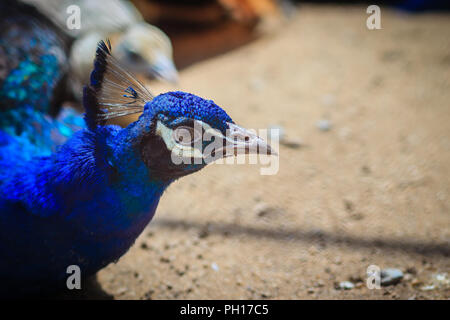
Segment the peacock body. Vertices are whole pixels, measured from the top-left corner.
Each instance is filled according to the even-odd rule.
[[[12,99],[2,101],[1,118],[10,120],[1,122],[0,139],[0,268],[1,294],[36,292],[45,288],[60,288],[65,286],[68,266],[78,265],[84,277],[90,276],[108,264],[118,260],[130,247],[154,215],[160,198],[167,186],[177,179],[197,171],[208,164],[201,151],[213,142],[200,140],[200,146],[194,141],[196,126],[213,134],[220,141],[219,148],[230,154],[252,150],[263,153],[269,149],[264,141],[253,134],[235,125],[227,113],[213,102],[185,92],[169,92],[155,97],[111,56],[111,48],[103,42],[99,44],[89,85],[84,90],[84,118],[69,109],[52,111],[51,104],[59,79],[65,67],[64,61],[59,61],[50,43],[39,42],[43,49],[36,50],[37,41],[22,53],[16,64],[6,63],[11,67],[4,78],[1,95]],[[138,112],[142,114],[137,121],[124,128],[105,123],[109,119]],[[24,93],[11,96],[7,91],[15,80],[17,92],[24,88]],[[180,129],[194,134],[183,140],[176,134]],[[34,88],[34,79],[41,90],[40,96]],[[174,154],[183,159],[188,161],[174,161]],[[54,131],[66,138],[55,138]],[[34,33],[40,30],[34,25]],[[226,135],[231,128],[231,137]],[[47,35],[47,30],[43,27],[42,31]],[[3,54],[2,59],[11,58]]]

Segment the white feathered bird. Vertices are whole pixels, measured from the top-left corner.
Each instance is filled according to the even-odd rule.
[[[173,83],[178,82],[178,74],[173,61],[172,46],[170,40],[165,33],[156,27],[146,23],[134,5],[127,1],[119,0],[104,0],[100,1],[84,0],[20,0],[24,2],[33,5],[57,25],[63,33],[73,40],[70,55],[70,86],[76,98],[81,99],[82,86],[88,82],[97,45],[99,41],[109,38],[113,44],[113,56],[119,60],[124,67],[136,74],[148,78],[154,77]],[[68,25],[68,19],[73,19],[77,13],[79,7],[80,28],[70,29]]]

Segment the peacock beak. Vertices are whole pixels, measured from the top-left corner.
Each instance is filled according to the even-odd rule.
[[[276,155],[278,154],[272,149],[268,143],[257,135],[253,130],[249,130],[236,125],[232,123],[228,123],[227,135],[225,138],[226,143],[223,148],[225,156],[244,154]]]
[[[153,64],[150,66],[149,73],[159,79],[164,80],[175,85],[179,83],[179,79],[178,72],[171,58],[161,53],[156,53]]]

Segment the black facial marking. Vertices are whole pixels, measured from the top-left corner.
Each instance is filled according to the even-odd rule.
[[[163,181],[171,181],[199,170],[204,166],[202,165],[198,165],[194,167],[187,167],[184,163],[180,164],[175,164],[172,160],[172,152],[167,147],[163,139],[155,133],[156,124],[154,123],[150,132],[150,133],[143,137],[140,143],[140,149],[141,157],[146,165],[149,169],[152,176]]]

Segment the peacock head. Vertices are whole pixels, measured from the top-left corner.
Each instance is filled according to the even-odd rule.
[[[178,83],[178,74],[172,59],[172,47],[170,39],[158,28],[143,22],[131,26],[122,34],[119,37],[112,53],[127,70],[137,74],[141,74],[150,78],[155,77],[173,83]]]
[[[222,158],[239,154],[274,154],[267,143],[253,132],[236,125],[228,114],[211,100],[207,100],[192,94],[184,92],[168,92],[155,97],[111,56],[110,46],[101,41],[98,47],[90,84],[84,90],[85,120],[89,129],[95,131],[99,125],[104,125],[107,120],[136,113],[142,113],[137,121],[126,127],[122,136],[126,136],[127,143],[133,147],[134,152],[150,171],[151,176],[170,181],[199,170],[211,162]]]

